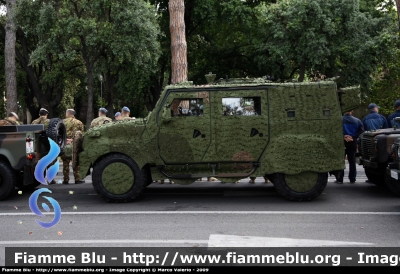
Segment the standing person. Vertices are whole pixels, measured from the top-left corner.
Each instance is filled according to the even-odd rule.
[[[50,121],[50,119],[48,119],[48,115],[49,113],[45,108],[41,108],[39,112],[39,118],[35,119],[31,124],[42,124],[44,125],[44,129],[46,129]]]
[[[370,112],[362,121],[365,131],[371,131],[379,129],[383,129],[388,128],[388,125],[387,120],[384,116],[379,114],[379,107],[375,103],[371,103],[370,105],[369,103],[368,109]]]
[[[44,129],[46,130],[50,121],[50,119],[48,119],[48,115],[49,113],[46,108],[41,108],[39,112],[39,118],[35,119],[31,124],[42,124],[44,125]],[[58,159],[57,157],[50,165],[54,165],[55,162],[59,160]],[[54,184],[56,183],[54,179],[48,184]]]
[[[66,117],[63,121],[65,125],[66,129],[67,141],[67,145],[71,143],[76,132],[79,131],[84,132],[84,126],[82,122],[75,118],[75,111],[72,109],[68,109],[66,112]],[[63,184],[69,184],[69,172],[70,170],[69,165],[71,160],[67,158],[63,155],[64,156],[61,156],[63,163]],[[80,179],[78,167],[74,167],[73,172],[75,180],[75,184],[80,184],[85,182],[86,181]]]
[[[15,125],[21,125],[20,121],[19,123],[19,118],[17,114],[14,112],[10,112],[7,117],[2,120],[0,120],[0,126]]]
[[[98,112],[98,116],[100,117],[95,118],[91,123],[90,128],[91,128],[102,125],[107,123],[112,122],[112,119],[107,117],[106,115],[108,111],[104,108],[100,108]]]
[[[358,119],[353,116],[353,109],[352,111],[346,112],[342,118],[345,149],[345,157],[347,154],[347,158],[349,163],[349,172],[348,177],[351,183],[355,183],[356,179],[357,172],[356,170],[355,155],[357,148],[357,139],[362,132],[363,134],[364,130],[363,123]],[[344,171],[343,169],[341,173],[335,182],[339,184],[343,184]]]
[[[388,123],[389,127],[394,127],[396,124],[396,127],[400,127],[400,122],[395,122],[393,118],[400,117],[400,100],[397,100],[394,104],[395,112],[391,114],[388,118]]]
[[[120,120],[130,120],[135,119],[134,117],[130,117],[130,109],[127,107],[125,105],[122,109],[121,113],[122,119]]]

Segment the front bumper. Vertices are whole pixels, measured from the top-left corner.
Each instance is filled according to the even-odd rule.
[[[388,168],[386,170],[386,174],[390,177],[396,180],[398,180],[400,176],[400,170],[396,169],[392,169]]]
[[[363,165],[363,166],[375,169],[379,168],[378,167],[378,162],[364,159],[359,156],[357,156],[356,155],[355,160],[358,165]]]

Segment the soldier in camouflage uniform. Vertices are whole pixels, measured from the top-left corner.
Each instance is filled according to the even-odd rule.
[[[76,112],[72,109],[68,109],[66,112],[66,117],[63,121],[66,127],[67,143],[67,145],[71,143],[76,132],[79,131],[84,132],[84,127],[83,123],[74,117],[75,113]],[[63,174],[64,178],[63,180],[63,184],[68,184],[69,182],[69,165],[71,160],[67,158],[63,155],[61,157],[63,161]],[[79,174],[78,167],[74,167],[73,172],[75,180],[75,184],[80,184],[85,182],[84,180],[80,180],[80,176]]]
[[[99,117],[94,119],[91,123],[90,128],[91,128],[102,125],[107,123],[112,122],[112,119],[107,117],[106,115],[108,111],[104,108],[100,108],[98,113]]]
[[[10,112],[7,117],[2,120],[0,120],[0,126],[13,125],[21,125],[20,121],[19,123],[19,118],[17,114],[14,112]]]
[[[120,120],[132,120],[136,118],[134,117],[130,117],[130,109],[128,107],[124,106],[122,109],[121,113],[122,119]]]
[[[46,130],[50,121],[50,119],[48,119],[48,115],[49,113],[45,108],[41,108],[39,112],[39,118],[34,120],[31,124],[42,124],[44,125],[44,129]]]
[[[44,125],[44,129],[46,130],[50,121],[50,119],[48,119],[48,115],[49,113],[46,108],[41,108],[39,112],[39,118],[34,120],[31,124],[42,124]],[[57,160],[58,162],[58,159],[56,159],[48,166],[50,166],[54,165]],[[48,184],[54,184],[56,183],[54,179]]]

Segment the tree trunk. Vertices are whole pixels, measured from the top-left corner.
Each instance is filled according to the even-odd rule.
[[[88,65],[87,67],[88,87],[88,103],[87,107],[86,124],[86,130],[88,130],[93,119],[93,67],[92,65]]]
[[[105,78],[103,94],[107,99],[108,104],[107,104],[106,108],[108,112],[108,117],[112,118],[113,120],[114,116],[114,110],[113,106],[114,96],[115,85],[117,82],[117,74],[112,74],[110,69],[108,69],[106,74],[106,78]]]
[[[398,17],[399,30],[400,32],[400,0],[396,0],[395,2],[396,2],[397,11]]]
[[[7,108],[7,112],[17,112],[18,108],[17,103],[17,93],[16,70],[15,52],[16,40],[16,30],[17,30],[15,18],[16,0],[7,0],[6,3],[7,9],[5,31],[5,67],[6,89]]]
[[[302,82],[304,81],[305,73],[305,62],[302,62],[300,65],[300,72],[298,80],[298,82]]]
[[[187,81],[188,79],[187,48],[185,32],[184,11],[185,11],[184,0],[169,0],[169,5],[168,3],[170,18],[171,47],[171,83],[174,84]]]

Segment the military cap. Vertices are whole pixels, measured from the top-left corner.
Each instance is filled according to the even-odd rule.
[[[44,111],[48,114],[49,114],[48,110],[44,108],[41,108],[40,111]]]
[[[373,103],[372,103],[368,105],[368,109],[370,110],[376,108],[380,108],[377,104]]]
[[[122,113],[119,112],[115,113],[115,117],[122,115],[120,114]]]
[[[19,119],[18,115],[14,112],[10,112],[10,114],[12,114],[18,121]]]
[[[122,111],[130,112],[130,109],[128,107],[124,106],[122,109]]]
[[[394,105],[395,108],[398,108],[400,105],[400,100],[397,100]]]
[[[99,109],[99,112],[103,112],[101,113],[105,114],[109,112],[104,108],[103,107]]]

